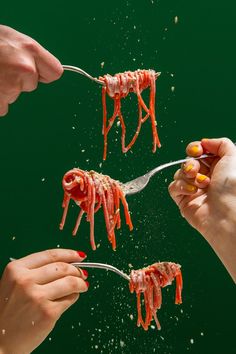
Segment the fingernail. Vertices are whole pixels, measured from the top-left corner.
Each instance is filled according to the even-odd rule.
[[[86,258],[88,256],[82,251],[77,251],[78,255],[82,258]]]
[[[192,170],[193,166],[192,164],[187,164],[189,165],[184,165],[184,171],[186,172],[190,172],[188,171]]]
[[[200,183],[204,181],[204,180],[208,177],[202,174],[199,174],[197,177],[197,181]]]
[[[186,187],[187,191],[191,192],[196,191],[197,187],[189,184],[187,184]]]
[[[195,145],[191,147],[190,150],[191,154],[194,155],[198,154],[200,150],[199,147],[200,146]]]
[[[82,269],[82,272],[86,278],[88,276],[88,272],[86,270]]]
[[[89,283],[90,282],[86,281],[85,282],[87,286],[88,289],[89,287]]]

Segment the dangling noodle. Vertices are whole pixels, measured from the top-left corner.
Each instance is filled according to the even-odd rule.
[[[132,147],[136,140],[140,131],[142,125],[149,117],[151,122],[153,139],[153,152],[156,152],[156,146],[160,147],[161,145],[158,137],[156,125],[157,125],[155,114],[155,95],[156,91],[155,80],[160,75],[153,70],[137,70],[133,72],[129,71],[123,73],[119,73],[114,76],[108,74],[103,77],[98,78],[103,81],[105,85],[102,89],[103,119],[103,127],[102,132],[104,136],[104,147],[103,158],[105,161],[107,154],[107,136],[117,116],[118,117],[121,125],[122,132],[121,136],[122,152],[125,153]],[[138,102],[138,113],[139,111],[138,125],[135,133],[130,142],[126,145],[126,128],[121,109],[121,99],[126,97],[130,92],[134,92],[137,96]],[[107,120],[106,93],[114,100],[114,108],[113,115]],[[150,86],[149,108],[145,103],[141,95],[142,91]],[[142,115],[144,110],[144,116]]]
[[[64,197],[62,207],[63,205],[64,211],[60,225],[60,229],[63,229],[65,222],[68,210],[70,199],[73,199],[81,208],[73,231],[73,235],[76,235],[78,229],[83,215],[85,212],[87,215],[87,221],[90,222],[90,241],[92,249],[95,250],[96,246],[94,236],[94,215],[102,206],[103,209],[108,239],[112,245],[114,251],[116,247],[115,228],[119,229],[121,225],[120,208],[120,200],[123,205],[126,223],[131,231],[133,227],[127,203],[123,192],[118,181],[114,180],[108,176],[92,171],[85,171],[75,168],[66,173],[63,178]]]
[[[158,329],[160,330],[161,328],[156,312],[161,308],[162,300],[162,293],[161,288],[171,284],[176,277],[176,287],[175,304],[181,304],[182,302],[181,294],[183,285],[182,280],[182,276],[180,268],[180,265],[174,263],[168,262],[162,262],[160,263],[155,263],[149,267],[138,270],[133,270],[130,275],[130,284],[129,284],[131,293],[136,292],[137,298],[137,310],[138,314],[137,325],[142,327],[147,330],[153,318],[154,318]],[[145,320],[143,320],[141,305],[141,293],[145,294],[144,295],[145,311],[146,313]]]

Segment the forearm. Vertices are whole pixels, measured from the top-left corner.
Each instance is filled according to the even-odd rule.
[[[235,215],[228,214],[226,218],[219,220],[215,220],[215,225],[214,229],[210,233],[205,235],[205,237],[211,246],[222,262],[236,284],[236,220]]]
[[[12,349],[8,349],[7,346],[3,345],[2,346],[0,341],[0,354],[19,354],[17,353],[22,354],[30,354],[30,352],[22,352],[20,349],[18,352],[18,349],[13,351]]]

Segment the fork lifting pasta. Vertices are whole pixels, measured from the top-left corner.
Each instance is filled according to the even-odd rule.
[[[137,70],[133,72],[127,71],[123,73],[119,73],[114,76],[108,74],[103,77],[98,78],[105,83],[102,89],[103,121],[103,127],[102,132],[104,136],[104,146],[103,159],[106,160],[107,152],[107,136],[117,116],[120,122],[122,131],[121,138],[122,152],[125,153],[133,146],[139,134],[142,125],[149,117],[151,122],[153,139],[153,147],[152,151],[155,152],[157,146],[160,147],[161,145],[158,137],[156,124],[157,125],[155,114],[155,93],[156,91],[155,80],[160,75],[153,70]],[[130,142],[126,145],[126,128],[121,109],[121,99],[126,97],[130,92],[134,92],[137,96],[138,102],[138,125],[135,133]],[[114,100],[114,110],[112,115],[108,120],[107,115],[106,94]],[[141,95],[142,91],[150,86],[149,108],[145,103]]]
[[[108,239],[112,245],[114,251],[116,247],[115,228],[119,229],[121,225],[120,208],[120,200],[123,205],[125,215],[126,223],[131,231],[133,227],[129,211],[125,196],[120,186],[119,182],[114,180],[108,176],[92,171],[85,171],[75,167],[64,175],[62,183],[64,191],[64,197],[62,207],[63,205],[64,211],[60,225],[60,229],[63,229],[65,222],[68,210],[70,199],[73,199],[75,202],[81,209],[78,215],[76,223],[73,231],[73,235],[76,235],[78,229],[83,215],[85,212],[87,215],[87,221],[90,222],[90,241],[92,249],[95,250],[96,246],[94,236],[94,215],[102,206],[103,209]]]
[[[152,265],[142,269],[138,270],[132,270],[130,277],[130,284],[129,284],[131,293],[136,292],[137,298],[137,310],[138,314],[137,325],[142,327],[147,331],[153,317],[155,321],[158,329],[160,330],[161,328],[156,312],[161,308],[162,302],[162,292],[161,288],[171,284],[175,278],[176,280],[176,285],[175,304],[181,304],[182,302],[181,294],[183,285],[181,272],[180,265],[170,262],[162,262],[160,263],[155,263]],[[144,295],[144,299],[146,315],[144,321],[143,319],[141,305],[141,296],[142,292]]]

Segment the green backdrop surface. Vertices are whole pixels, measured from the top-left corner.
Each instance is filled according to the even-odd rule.
[[[106,162],[102,162],[103,139],[101,133],[102,120],[101,91],[98,85],[81,76],[68,72],[58,81],[50,85],[40,85],[34,93],[23,94],[11,108],[9,114],[0,121],[0,146],[1,168],[0,180],[1,202],[1,269],[5,267],[10,256],[17,257],[48,248],[63,247],[86,251],[89,261],[106,262],[129,272],[130,267],[139,268],[157,261],[168,260],[182,264],[184,281],[183,302],[181,306],[174,306],[174,286],[163,290],[163,305],[158,314],[163,328],[159,333],[153,325],[148,332],[136,327],[136,298],[129,293],[127,282],[113,274],[97,270],[89,271],[90,290],[76,304],[61,317],[53,331],[35,353],[121,353],[202,354],[236,354],[235,333],[235,285],[213,252],[201,236],[182,219],[168,194],[167,187],[176,169],[167,170],[155,177],[143,192],[128,199],[135,227],[131,234],[123,224],[121,232],[117,232],[117,251],[113,252],[107,240],[101,211],[95,218],[96,240],[100,246],[95,253],[89,248],[89,226],[84,220],[76,238],[71,236],[77,210],[71,207],[64,231],[59,231],[58,226],[62,212],[61,205],[63,195],[61,185],[62,176],[69,169],[76,166],[104,173],[122,181],[129,180],[164,162],[185,157],[185,145],[190,141],[204,137],[227,136],[236,141],[235,116],[235,66],[236,61],[235,38],[235,21],[236,3],[232,1],[142,0],[112,1],[48,1],[34,2],[14,0],[10,2],[1,2],[0,21],[34,38],[59,58],[63,64],[77,65],[95,76],[140,68],[152,68],[163,73],[157,82],[157,117],[162,148],[153,155],[151,151],[151,129],[149,123],[145,123],[133,151],[123,155],[120,150],[120,128],[113,129],[109,137],[109,154]],[[135,99],[124,103],[129,130],[134,129],[136,120]]]

